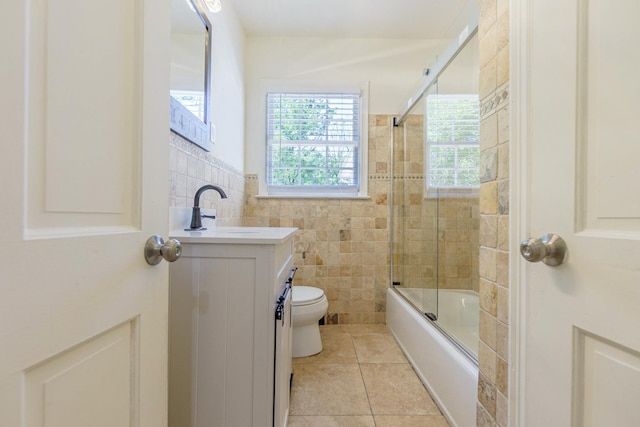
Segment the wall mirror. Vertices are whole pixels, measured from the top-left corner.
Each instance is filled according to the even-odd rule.
[[[172,0],[171,41],[170,126],[171,130],[208,151],[211,149],[210,131],[211,127],[210,118],[210,62],[211,26],[206,14],[200,5],[198,0]]]

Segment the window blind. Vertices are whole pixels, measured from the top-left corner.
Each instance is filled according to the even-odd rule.
[[[267,186],[270,193],[307,192],[338,192],[357,193],[359,184],[360,112],[360,93],[267,93]]]
[[[169,94],[176,99],[199,119],[204,122],[205,120],[205,96],[204,92],[200,91],[172,90]]]
[[[428,188],[479,188],[479,164],[480,160],[479,139],[479,95],[429,95],[427,99],[426,125],[427,155],[427,177],[426,182]]]

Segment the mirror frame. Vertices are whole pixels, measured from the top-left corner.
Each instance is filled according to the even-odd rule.
[[[170,95],[170,130],[207,151],[211,151],[212,146],[211,133],[210,99],[211,87],[211,45],[212,41],[211,28],[211,24],[206,13],[198,0],[189,0],[193,6],[196,14],[202,23],[206,32],[205,39],[204,92],[204,121],[201,120],[192,113],[177,100]]]

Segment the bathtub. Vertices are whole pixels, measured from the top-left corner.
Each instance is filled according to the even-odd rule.
[[[447,419],[451,426],[466,427],[476,427],[477,386],[478,367],[464,351],[455,345],[421,313],[399,295],[398,290],[389,288],[387,292],[386,322],[388,326],[416,372]],[[445,294],[440,291],[439,302],[442,316],[451,312],[442,306],[445,302],[452,303],[457,307],[461,306],[454,297],[455,293]],[[468,314],[463,310],[452,314],[454,321],[467,320]]]

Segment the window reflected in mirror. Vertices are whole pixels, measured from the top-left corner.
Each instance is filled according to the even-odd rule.
[[[199,7],[199,3],[192,0],[172,0],[171,51],[171,81],[170,85],[171,105],[171,113],[170,124],[171,130],[208,151],[211,145],[210,136],[209,99],[209,69],[210,24],[205,14]]]

